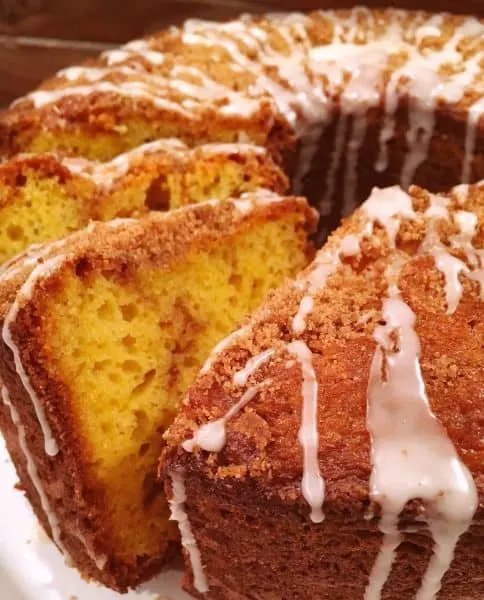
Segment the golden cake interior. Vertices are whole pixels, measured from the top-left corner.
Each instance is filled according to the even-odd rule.
[[[224,199],[265,187],[283,193],[288,186],[282,173],[267,156],[262,158],[219,154],[204,156],[202,149],[187,153],[187,158],[169,154],[143,157],[132,164],[128,173],[117,178],[108,186],[99,185],[87,177],[73,174],[51,155],[15,160],[0,167],[0,264],[31,245],[60,238],[87,225],[90,220],[106,221],[120,217],[137,217],[151,210],[164,211],[213,198]]]
[[[34,243],[39,243],[67,235],[86,224],[86,217],[82,214],[83,208],[82,199],[93,193],[94,189],[90,182],[81,180],[70,180],[63,184],[59,177],[50,177],[27,166],[18,170],[11,182],[0,177],[0,263],[5,261]]]
[[[117,558],[128,561],[134,556],[152,556],[161,554],[169,539],[176,538],[175,527],[170,523],[165,499],[156,492],[155,475],[162,442],[161,434],[172,421],[184,393],[214,345],[229,332],[240,319],[259,304],[269,291],[306,264],[306,240],[295,215],[288,215],[278,221],[260,223],[209,251],[190,254],[172,269],[166,270],[146,266],[120,276],[114,272],[92,272],[81,276],[71,271],[48,304],[42,328],[49,355],[48,368],[56,371],[54,376],[67,384],[72,409],[89,457],[89,478],[103,489],[111,521],[109,528]]]

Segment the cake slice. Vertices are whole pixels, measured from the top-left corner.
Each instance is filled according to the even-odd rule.
[[[208,202],[164,213],[153,213],[140,219],[98,223],[57,242],[27,251],[4,270],[0,284],[0,319],[2,327],[0,373],[3,384],[0,423],[25,492],[43,526],[69,560],[82,574],[122,592],[156,573],[177,542],[176,526],[169,523],[166,501],[156,477],[157,463],[163,445],[162,434],[177,412],[181,398],[213,346],[230,331],[245,314],[255,308],[271,289],[305,265],[312,251],[306,235],[315,229],[315,214],[304,199],[261,193],[222,202]]]
[[[189,392],[187,401],[167,434],[168,446],[162,468],[174,518],[179,521],[187,562],[186,588],[198,597],[216,600],[266,598],[339,600],[478,600],[484,597],[484,406],[483,402],[484,322],[484,185],[456,187],[450,194],[435,196],[414,186],[407,195],[399,188],[375,189],[365,204],[335,232],[313,262],[293,283],[287,283],[237,332],[212,355]]]
[[[259,188],[266,188],[279,193],[287,191],[287,180],[271,159],[265,149],[250,144],[207,144],[191,150],[179,140],[160,140],[140,146],[105,163],[92,162],[84,159],[62,157],[51,153],[36,155],[20,155],[0,165],[0,264],[33,243],[40,243],[62,237],[87,225],[90,220],[105,221],[120,217],[139,216],[151,210],[165,210],[213,198],[225,199]]]

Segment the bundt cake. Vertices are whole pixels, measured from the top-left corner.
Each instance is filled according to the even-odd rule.
[[[138,220],[124,219],[95,224],[60,241],[30,249],[4,269],[0,283],[0,376],[3,383],[0,424],[23,487],[41,523],[68,559],[81,573],[121,592],[155,574],[177,540],[176,525],[168,522],[168,508],[156,474],[163,432],[174,417],[182,395],[216,342],[225,336],[245,314],[260,303],[268,291],[306,265],[312,256],[307,234],[315,229],[316,217],[304,199],[259,192],[223,202],[207,202],[164,213],[153,213]]]
[[[178,542],[176,526],[169,522],[165,487],[188,560],[186,587],[197,596],[217,600],[330,600],[480,600],[484,595],[482,313],[484,254],[484,183],[484,138],[484,21],[472,17],[359,7],[353,9],[245,17],[224,24],[195,20],[102,54],[99,58],[62,71],[0,114],[0,262],[23,250],[0,270],[0,376],[3,381],[0,423],[26,493],[44,527],[81,573],[121,592],[154,574]],[[319,241],[371,193],[370,199],[339,228],[306,271],[275,293],[262,308],[209,354],[211,349],[282,280],[304,267],[311,248],[305,235],[315,227],[315,216],[302,199],[252,191],[260,186],[284,193],[287,179],[295,193],[304,193],[322,215]],[[174,425],[166,432],[203,360],[207,359]],[[164,213],[160,211],[213,197],[226,199]],[[57,240],[92,220],[109,221]],[[155,471],[163,449],[159,479]],[[226,198],[249,191],[237,201]]]
[[[340,217],[366,198],[373,186],[416,183],[432,191],[445,190],[458,183],[484,179],[483,71],[484,23],[476,18],[389,9],[375,10],[359,7],[349,10],[319,11],[306,15],[296,13],[268,15],[261,18],[244,17],[223,24],[196,20],[106,53],[84,65],[63,70],[32,93],[17,101],[0,119],[0,132],[3,154],[57,150],[92,159],[106,160],[146,141],[173,136],[193,145],[208,141],[251,142],[267,147],[274,157],[281,158],[296,191],[305,193],[326,218],[321,221],[325,230],[337,224]]]
[[[213,198],[223,199],[263,187],[283,194],[287,189],[286,178],[264,149],[254,145],[238,144],[208,144],[190,150],[179,140],[159,140],[138,147],[118,156],[109,162],[99,163],[80,158],[61,157],[52,153],[40,154],[20,154],[0,165],[0,264],[31,244],[57,239],[85,226],[92,220],[108,221],[115,218],[139,216],[151,210],[163,210]]]
[[[211,355],[166,437],[168,444],[162,466],[173,517],[179,521],[187,562],[186,588],[198,597],[216,600],[282,599],[289,600],[481,600],[484,596],[484,415],[482,365],[484,361],[484,183],[473,186],[458,186],[448,194],[434,195],[415,186],[407,193],[396,187],[374,189],[367,201],[331,237],[312,263],[296,280],[283,286],[235,333]]]

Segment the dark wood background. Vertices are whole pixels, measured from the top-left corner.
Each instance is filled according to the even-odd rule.
[[[404,8],[426,8],[436,11],[462,12],[484,16],[484,0],[398,0],[392,1],[376,0],[270,0],[261,1],[233,0],[202,0],[198,2],[185,0],[0,0],[0,106],[4,106],[16,97],[32,89],[41,80],[64,66],[76,63],[109,47],[171,24],[177,24],[190,17],[221,20],[236,16],[244,12],[264,12],[270,10],[308,10],[316,8],[337,8],[356,4],[379,5],[394,5]]]

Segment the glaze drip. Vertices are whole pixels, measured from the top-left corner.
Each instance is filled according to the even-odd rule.
[[[61,540],[59,524],[57,517],[51,507],[48,499],[46,495],[38,473],[36,465],[28,446],[25,429],[22,424],[18,411],[11,402],[9,393],[6,387],[2,386],[1,393],[3,403],[9,408],[12,422],[16,426],[19,440],[19,444],[26,461],[27,469],[30,478],[40,500],[41,506],[47,518],[54,542],[62,553],[68,558],[70,558]]]
[[[181,446],[188,452],[192,452],[197,446],[205,451],[218,453],[222,451],[226,444],[226,426],[227,422],[238,414],[258,393],[261,387],[258,384],[250,387],[244,392],[239,401],[234,404],[224,416],[214,421],[209,422],[201,426],[195,433],[192,439],[185,441]]]
[[[21,308],[21,302],[30,297],[38,281],[44,277],[48,276],[58,268],[64,257],[61,255],[36,266],[22,287],[5,317],[2,332],[3,341],[13,354],[16,372],[20,379],[25,390],[29,396],[33,406],[44,437],[44,447],[45,453],[49,456],[54,456],[60,451],[56,440],[52,432],[44,407],[40,402],[27,374],[23,365],[19,349],[13,338],[10,326],[16,320],[18,313]],[[38,254],[35,259],[38,260]]]
[[[17,410],[11,401],[9,393],[6,387],[2,385],[1,392],[2,402],[9,408],[12,422],[16,426],[20,448],[25,458],[27,470],[27,472],[40,500],[41,507],[45,514],[50,528],[53,540],[60,551],[64,556],[68,563],[70,560],[70,556],[62,541],[59,521],[50,503],[46,494],[33,457],[29,449],[28,445],[26,432]],[[99,570],[103,570],[106,564],[106,559],[105,555],[98,555],[91,547],[79,532],[76,536],[84,546],[88,555]]]
[[[171,519],[177,521],[181,537],[182,545],[189,557],[193,572],[193,581],[195,589],[200,593],[205,593],[209,591],[208,581],[205,574],[199,549],[195,538],[192,531],[191,525],[186,512],[185,503],[187,499],[184,476],[179,473],[174,471],[169,474],[172,481],[172,496],[169,501],[171,512]]]
[[[200,375],[207,373],[212,367],[218,355],[222,352],[229,347],[239,339],[244,337],[250,331],[248,327],[241,327],[219,342],[213,349],[211,353],[203,365],[200,371]]]
[[[219,155],[258,155],[267,154],[266,149],[252,144],[237,143],[227,144],[217,143],[205,144],[195,149],[191,149],[179,139],[168,138],[153,141],[134,148],[116,157],[110,161],[102,163],[91,161],[78,157],[63,157],[60,162],[72,173],[92,180],[96,185],[106,188],[112,186],[115,180],[127,174],[136,162],[145,158],[162,154],[177,157],[182,160],[191,155],[195,157],[205,157]]]
[[[321,523],[324,519],[323,507],[325,494],[325,482],[320,472],[318,455],[319,449],[318,418],[318,392],[319,386],[313,364],[313,354],[305,342],[298,340],[288,344],[287,349],[300,364],[302,377],[302,392],[303,402],[301,426],[298,433],[298,438],[303,450],[304,457],[303,464],[302,492],[305,499],[311,508],[310,517],[314,523]]]
[[[191,439],[184,442],[181,446],[188,452],[193,452],[194,448],[197,446],[206,451],[220,453],[226,445],[226,423],[235,416],[256,396],[263,386],[268,384],[271,380],[266,380],[263,384],[259,384],[248,387],[241,397],[227,412],[224,416],[214,421],[205,424],[198,428]],[[248,360],[244,368],[234,374],[233,379],[234,385],[241,387],[246,385],[250,376],[254,373],[264,364],[269,361],[274,354],[274,349],[268,349]],[[227,344],[222,347],[227,347],[242,334],[235,332],[237,335],[233,335],[226,339]]]
[[[387,234],[388,242],[391,247],[395,247],[396,239],[402,219],[413,219],[416,215],[413,209],[411,197],[397,186],[393,186],[385,189],[374,188],[369,198],[362,206],[363,210],[372,222],[376,222],[384,228]]]
[[[325,485],[319,469],[318,450],[318,383],[312,363],[312,352],[303,341],[293,341],[284,348],[294,357],[301,367],[302,381],[302,396],[303,402],[301,427],[298,434],[298,438],[303,450],[303,474],[301,487],[303,496],[311,508],[310,519],[317,524],[324,519],[323,509]],[[263,388],[272,383],[271,379],[267,379],[260,383],[249,386],[238,401],[220,418],[200,426],[195,432],[191,438],[182,443],[182,448],[188,452],[193,452],[196,447],[209,452],[221,452],[226,444],[226,423],[238,414],[259,392]],[[247,385],[249,377],[257,371],[274,356],[275,351],[272,347],[248,360],[244,367],[233,375],[233,384],[242,387]],[[224,348],[228,347],[239,335],[224,343]],[[290,361],[289,368],[293,366]]]
[[[470,107],[469,111],[465,144],[465,151],[461,179],[462,183],[468,183],[471,181],[472,169],[472,163],[474,156],[477,132],[479,124],[484,114],[484,97],[477,101]]]
[[[395,286],[390,286],[390,294],[383,304],[382,314],[385,324],[376,328],[374,335],[377,345],[371,367],[368,388],[368,405],[367,422],[372,444],[372,472],[370,482],[370,494],[372,501],[380,505],[382,512],[380,528],[384,536],[381,549],[374,566],[365,594],[365,600],[379,600],[393,564],[396,550],[403,539],[398,529],[399,517],[409,500],[420,499],[426,504],[425,519],[434,538],[434,553],[417,594],[418,600],[433,600],[440,587],[441,581],[451,562],[457,541],[470,525],[477,507],[477,491],[470,472],[460,459],[445,430],[433,413],[429,403],[420,366],[420,344],[415,328],[416,317]]]
[[[434,258],[435,266],[444,276],[444,288],[447,306],[447,315],[455,312],[461,300],[464,289],[460,278],[461,274],[479,282],[481,278],[479,268],[481,251],[475,250],[472,240],[477,230],[477,215],[472,212],[459,210],[453,213],[453,218],[460,231],[458,235],[452,236],[449,240],[453,249],[462,251],[472,269],[468,267],[464,261],[452,255],[450,251],[442,244],[434,223],[430,222],[426,236],[419,250],[419,254],[429,254]],[[436,197],[425,214],[434,219],[442,218],[448,221],[450,217],[446,207],[448,203],[445,198]]]

